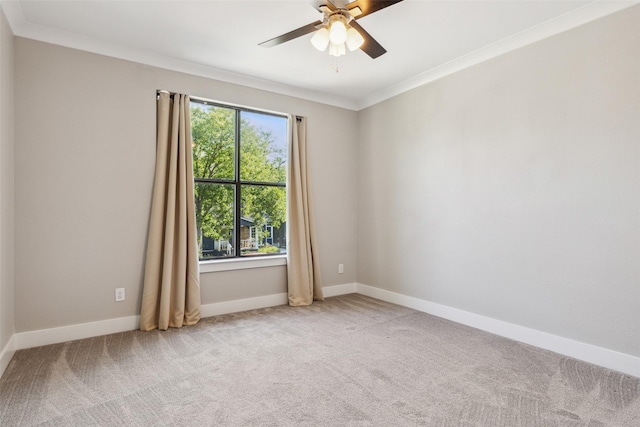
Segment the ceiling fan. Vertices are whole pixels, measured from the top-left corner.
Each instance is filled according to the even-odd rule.
[[[345,45],[351,51],[359,48],[373,59],[382,55],[387,52],[377,41],[358,24],[356,20],[397,3],[403,0],[356,0],[348,3],[340,0],[313,1],[314,6],[323,12],[323,21],[319,20],[259,44],[260,46],[271,47],[284,43],[307,34],[315,32],[311,42],[317,49],[323,51],[329,46],[329,53],[333,56],[340,56],[346,53]]]

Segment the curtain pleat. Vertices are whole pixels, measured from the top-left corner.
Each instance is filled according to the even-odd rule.
[[[323,300],[317,247],[308,169],[306,135],[306,118],[298,119],[294,116],[289,116],[290,127],[289,138],[289,165],[287,183],[287,201],[288,205],[287,214],[287,272],[289,305],[294,306],[310,305],[314,300]]]
[[[157,105],[157,142],[156,165],[145,267],[144,283],[141,310],[140,329],[149,330],[157,328],[163,330],[197,323],[200,318],[200,293],[198,255],[195,225],[195,213],[193,187],[192,148],[190,118],[190,100],[188,95],[176,94],[172,96],[165,92],[160,92]]]

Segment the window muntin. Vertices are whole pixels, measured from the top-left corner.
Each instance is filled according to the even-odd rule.
[[[200,260],[206,260],[236,257],[250,257],[286,253],[286,184],[288,119],[284,116],[213,104],[192,99],[191,105],[194,167],[194,195]]]

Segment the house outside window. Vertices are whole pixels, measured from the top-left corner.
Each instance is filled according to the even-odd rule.
[[[280,115],[213,103],[192,98],[191,107],[191,118],[193,145],[194,197],[200,260],[207,260],[237,257],[254,257],[286,253],[286,190],[288,117]]]

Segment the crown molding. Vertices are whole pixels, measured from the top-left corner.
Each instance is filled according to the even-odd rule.
[[[145,50],[99,40],[30,23],[26,21],[20,2],[3,0],[0,4],[15,35],[21,37],[130,61],[174,71],[195,75],[225,82],[298,98],[355,111],[361,110],[413,89],[501,55],[638,4],[640,0],[596,0],[582,7],[484,47],[375,92],[359,100],[336,96],[254,77],[162,55]]]
[[[20,1],[16,1],[2,0],[0,2],[0,6],[3,10],[11,28],[14,34],[16,34],[16,30],[24,21],[25,23],[25,18]]]
[[[357,102],[357,110],[361,110],[423,85],[512,51],[574,28],[603,17],[633,6],[640,4],[640,0],[596,0],[591,3],[503,39],[445,63],[396,84],[389,86],[362,99]]]

